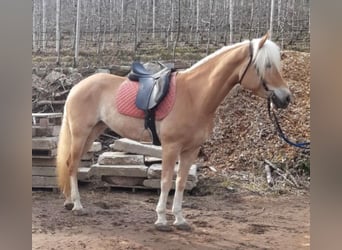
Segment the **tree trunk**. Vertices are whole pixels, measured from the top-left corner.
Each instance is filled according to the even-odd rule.
[[[56,49],[57,57],[56,64],[59,65],[60,65],[60,14],[61,4],[61,0],[56,0]]]
[[[210,5],[209,8],[209,24],[207,36],[207,42],[206,51],[206,55],[208,55],[209,51],[210,39],[211,31],[212,15],[213,10],[214,0],[210,0],[209,5]]]
[[[199,0],[196,0],[196,43],[198,47],[199,45],[199,40],[200,36],[199,31],[199,15],[200,17],[199,12],[200,11],[199,4]]]
[[[230,30],[230,34],[229,43],[232,44],[233,42],[233,0],[229,0],[229,10],[230,8],[229,14],[229,18]]]
[[[251,38],[251,36],[253,27],[254,11],[254,0],[252,0],[251,14],[250,19],[249,35],[248,36],[250,40]]]
[[[173,60],[175,60],[175,51],[177,44],[177,43],[179,39],[180,32],[181,18],[181,9],[180,0],[178,0],[178,23],[177,34],[176,39],[174,43],[173,50]]]
[[[79,48],[80,32],[80,19],[81,15],[80,10],[80,0],[77,0],[77,4],[76,19],[76,26],[75,43],[75,48],[74,63],[74,67],[77,67],[78,63]]]
[[[272,39],[273,29],[273,23],[274,7],[274,0],[271,0],[271,4],[270,17],[269,37],[270,41]]]
[[[46,51],[47,39],[47,30],[46,23],[47,25],[46,14],[46,0],[42,0],[42,17],[43,31],[42,31],[43,49],[44,53]]]
[[[38,47],[37,40],[38,42],[37,35],[37,17],[37,5],[36,1],[33,1],[32,4],[32,13],[33,11],[32,20],[32,48],[35,53],[38,49]]]
[[[152,5],[153,3],[152,10],[152,38],[154,41],[155,37],[155,9],[156,11],[155,3],[156,5],[155,0],[153,0]]]

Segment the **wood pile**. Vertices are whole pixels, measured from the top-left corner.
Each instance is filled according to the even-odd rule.
[[[56,160],[58,136],[60,130],[62,118],[62,113],[33,113],[32,116],[32,188],[57,188],[56,175]],[[97,142],[94,142],[91,148],[82,158],[79,170],[79,180],[87,181],[87,176],[86,174],[95,160],[95,156],[94,153],[101,150],[101,143]]]

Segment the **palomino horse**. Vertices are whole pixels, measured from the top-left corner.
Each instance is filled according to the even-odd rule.
[[[228,93],[237,83],[261,97],[270,98],[275,106],[279,108],[286,108],[291,100],[291,94],[287,84],[283,79],[280,73],[280,51],[277,45],[269,40],[267,34],[261,38],[246,41],[222,48],[201,60],[187,70],[176,73],[176,84],[175,101],[171,110],[165,118],[155,123],[162,146],[162,166],[161,191],[158,203],[156,208],[157,218],[155,225],[158,230],[172,230],[166,219],[166,202],[172,182],[172,178],[176,161],[179,160],[179,169],[177,175],[172,211],[175,217],[174,226],[181,230],[191,230],[190,226],[182,215],[182,207],[183,193],[190,166],[197,157],[201,144],[206,140],[212,131],[215,111]],[[146,133],[142,136],[144,129],[144,120],[127,116],[119,113],[115,105],[115,95],[119,87],[128,78],[104,73],[99,73],[86,78],[72,88],[65,104],[63,120],[59,139],[57,161],[58,183],[66,198],[65,207],[77,213],[83,210],[80,200],[77,181],[77,170],[82,154],[86,152],[94,140],[108,127],[121,136],[135,140],[147,141],[151,139]]]

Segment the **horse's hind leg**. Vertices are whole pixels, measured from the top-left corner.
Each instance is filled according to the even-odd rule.
[[[188,175],[191,165],[196,158],[199,150],[199,148],[194,149],[189,151],[181,152],[180,157],[180,162],[177,175],[176,182],[176,188],[173,202],[172,211],[175,217],[175,220],[173,224],[175,225],[177,229],[182,230],[187,230],[185,231],[191,230],[191,226],[187,223],[182,214],[182,207],[183,195]]]
[[[87,152],[91,146],[93,142],[104,130],[107,126],[102,122],[98,122],[92,129],[88,136],[88,137],[85,136],[89,133],[83,133],[84,137],[73,137],[72,140],[71,152],[69,162],[70,160],[69,166],[72,166],[70,170],[71,172],[70,178],[71,188],[71,197],[67,197],[64,204],[67,209],[71,209],[77,214],[83,214],[83,207],[80,201],[80,197],[78,187],[77,171],[80,160],[83,154]],[[85,141],[84,138],[87,138]]]
[[[77,136],[73,135],[72,139],[70,155],[69,160],[68,158],[70,169],[70,175],[71,199],[73,206],[72,210],[75,211],[75,214],[79,214],[83,211],[83,207],[80,201],[80,197],[78,187],[78,180],[77,178],[78,168],[82,155],[83,150],[86,140],[86,138],[81,136]],[[69,200],[68,196],[66,202]]]

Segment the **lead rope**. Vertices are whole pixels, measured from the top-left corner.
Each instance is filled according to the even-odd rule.
[[[277,131],[280,137],[286,142],[290,145],[296,147],[304,149],[310,149],[310,142],[308,142],[296,143],[287,138],[284,133],[280,126],[279,121],[274,111],[272,110],[271,112],[271,103],[270,96],[267,100],[268,113],[271,120],[275,125]]]

